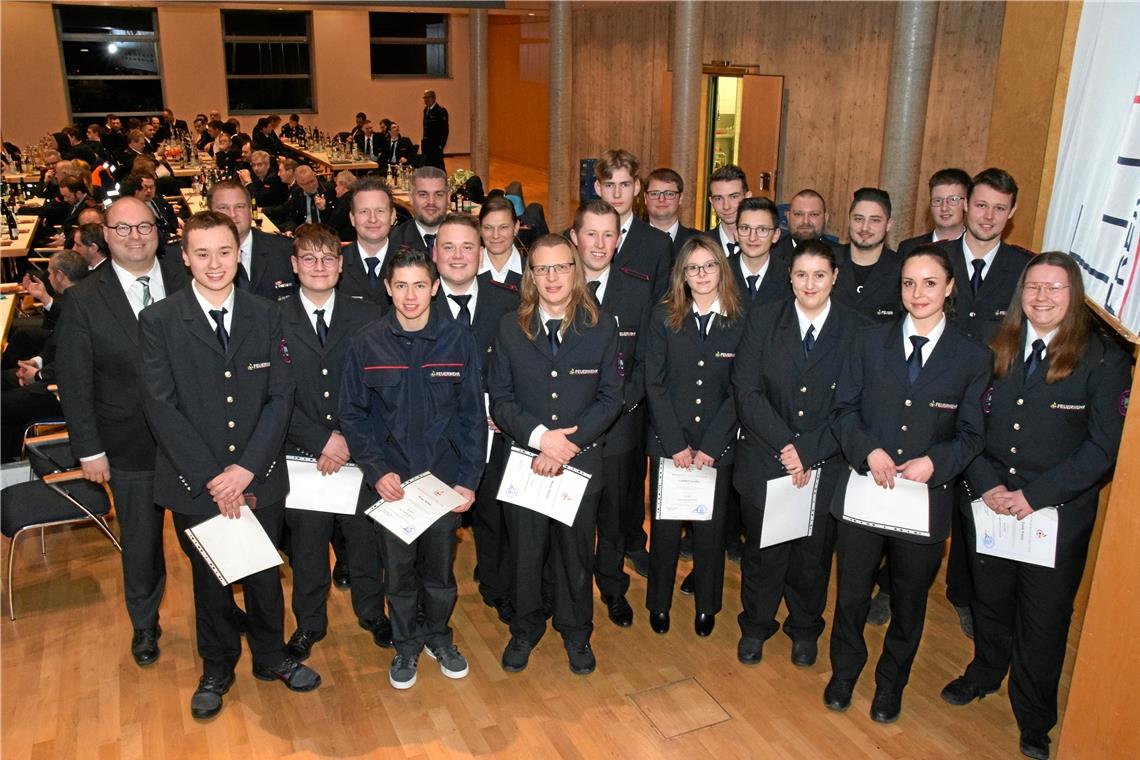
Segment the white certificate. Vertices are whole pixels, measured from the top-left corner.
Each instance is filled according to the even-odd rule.
[[[926,537],[930,537],[929,520],[929,490],[928,485],[894,477],[894,489],[883,488],[876,484],[871,475],[861,475],[852,471],[846,488],[843,519],[848,522],[873,528]]]
[[[655,507],[657,520],[670,520],[708,521],[712,518],[715,496],[717,472],[715,467],[691,468],[678,468],[671,459],[663,457],[659,460],[657,498]]]
[[[380,500],[367,509],[365,513],[409,545],[440,518],[465,502],[465,498],[428,471],[403,482],[404,498],[397,501]]]
[[[819,478],[819,470],[811,470],[808,483],[799,488],[793,485],[791,475],[767,481],[764,511],[760,542],[760,549],[785,542],[805,537],[811,534],[814,524],[816,504],[816,495]]]
[[[976,533],[976,549],[978,553],[1051,568],[1055,567],[1055,560],[1059,521],[1058,511],[1052,507],[1036,510],[1021,521],[1012,515],[1000,515],[992,511],[979,499],[971,503]]]
[[[532,510],[558,521],[568,526],[572,526],[591,475],[570,466],[564,466],[561,474],[553,477],[536,475],[530,467],[537,454],[512,445],[497,495],[498,499]]]
[[[248,506],[242,505],[239,519],[232,519],[220,514],[184,531],[223,586],[227,585],[260,571],[282,564],[282,559],[269,537]]]
[[[353,464],[345,464],[336,474],[324,475],[317,470],[315,459],[291,455],[286,457],[290,486],[286,507],[290,509],[314,511],[348,515],[355,515],[362,482],[362,472]]]

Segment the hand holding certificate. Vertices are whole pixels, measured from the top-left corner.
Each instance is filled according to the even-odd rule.
[[[282,560],[268,535],[249,507],[243,504],[240,508],[240,515],[236,520],[221,514],[184,531],[224,587],[255,573],[281,564]]]
[[[998,514],[989,509],[981,499],[971,502],[975,526],[977,553],[1053,568],[1055,564],[1059,519],[1058,511],[1054,508],[1038,509],[1020,521],[1012,515]]]
[[[814,524],[816,491],[820,473],[816,470],[810,470],[807,484],[798,488],[794,485],[792,475],[767,481],[763,521],[760,542],[761,549],[774,545],[805,537],[811,534]]]
[[[497,496],[501,500],[541,513],[568,526],[572,526],[591,475],[569,466],[564,466],[561,474],[553,477],[539,475],[533,472],[531,465],[537,454],[513,445],[504,471]]]
[[[405,498],[392,501],[379,500],[365,511],[367,515],[409,545],[441,517],[467,502],[467,498],[441,481],[428,471],[401,483]]]
[[[355,514],[362,481],[362,472],[353,464],[346,464],[334,475],[324,475],[317,468],[317,459],[291,455],[286,458],[289,476],[290,491],[286,504],[286,508],[348,515]]]
[[[844,520],[859,525],[906,534],[929,537],[929,490],[927,485],[898,477],[894,478],[894,489],[880,487],[870,475],[861,475],[852,470],[847,484],[844,503]]]
[[[708,521],[712,519],[716,488],[717,470],[713,467],[704,467],[700,469],[693,467],[685,468],[677,467],[671,459],[661,457],[657,474],[659,485],[657,494],[656,519],[673,520]]]

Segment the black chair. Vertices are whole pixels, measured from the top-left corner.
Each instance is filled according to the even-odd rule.
[[[108,484],[96,484],[84,479],[78,462],[71,451],[66,431],[27,439],[25,444],[31,469],[37,479],[4,488],[0,493],[0,533],[10,539],[7,574],[8,599],[11,619],[15,621],[13,584],[15,552],[18,539],[26,531],[39,528],[41,535],[41,553],[46,554],[45,529],[50,527],[91,522],[99,528],[120,552],[121,546],[104,519],[113,509],[113,499]]]

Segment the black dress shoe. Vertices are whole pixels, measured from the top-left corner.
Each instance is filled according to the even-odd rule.
[[[235,680],[234,675],[231,671],[224,677],[218,677],[210,675],[203,675],[195,692],[192,696],[190,704],[192,717],[199,719],[206,719],[214,716],[220,711],[223,704],[223,695],[228,692]]]
[[[313,645],[321,640],[326,636],[325,632],[317,632],[298,629],[292,635],[286,645],[286,654],[293,659],[302,662],[310,656]]]
[[[695,584],[694,573],[691,571],[682,581],[679,589],[682,594],[688,596],[693,596],[695,589]]]
[[[738,642],[737,653],[738,661],[746,665],[752,665],[760,663],[762,658],[763,639],[752,637],[742,636]]]
[[[334,565],[332,573],[332,580],[337,587],[344,588],[351,586],[351,577],[346,563],[338,560]]]
[[[362,627],[371,632],[376,646],[390,649],[394,648],[391,623],[387,616],[382,616],[377,619],[362,620],[360,623]]]
[[[877,688],[871,705],[870,716],[876,722],[887,724],[896,722],[900,716],[901,710],[902,692],[897,690],[882,688]]]
[[[810,667],[814,665],[817,659],[818,653],[818,646],[815,640],[792,641],[791,662],[795,665],[801,667]]]
[[[715,625],[715,614],[698,613],[695,618],[694,623],[694,629],[697,636],[706,637],[710,635],[714,629]]]
[[[982,687],[965,676],[960,676],[945,686],[941,692],[941,698],[950,705],[961,706],[965,705],[975,700],[980,700],[989,694],[996,692],[997,688],[987,689]]]
[[[603,596],[602,601],[606,604],[609,619],[616,625],[623,627],[628,627],[632,626],[633,620],[633,610],[626,599],[624,595],[615,597]]]
[[[1048,760],[1050,753],[1050,740],[1047,735],[1028,732],[1022,732],[1020,739],[1020,750],[1022,754],[1035,760]]]
[[[667,633],[670,627],[670,616],[669,612],[650,612],[649,619],[651,628],[655,633],[662,634]]]
[[[161,636],[161,628],[157,626],[153,628],[141,629],[135,629],[132,638],[130,649],[132,655],[137,665],[146,666],[154,663],[159,657],[160,652],[157,639]]]
[[[280,680],[291,690],[299,692],[307,692],[315,689],[321,684],[321,677],[317,672],[291,658],[286,657],[277,667],[267,668],[253,666],[253,676],[259,680],[268,681]]]
[[[827,684],[823,697],[825,706],[829,709],[835,711],[845,711],[850,707],[852,695],[856,680],[850,679],[843,679],[833,676]]]
[[[636,573],[642,577],[647,578],[649,573],[649,552],[644,549],[626,552],[626,556],[630,561]]]

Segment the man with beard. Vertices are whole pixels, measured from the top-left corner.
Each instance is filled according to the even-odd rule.
[[[774,248],[775,254],[789,260],[796,245],[810,239],[822,239],[829,218],[827,213],[825,199],[815,189],[807,188],[800,191],[791,199],[787,215],[788,235],[783,235]]]
[[[898,250],[900,257],[905,257],[908,252],[919,245],[957,239],[965,232],[964,220],[971,181],[970,177],[965,171],[955,168],[948,168],[934,172],[929,181],[930,210],[935,225],[932,231],[904,240],[899,246]]]
[[[900,313],[900,257],[885,244],[886,236],[893,225],[890,196],[886,191],[878,188],[865,187],[855,191],[849,214],[849,243],[835,245],[836,264],[839,271],[833,295],[836,300],[879,322],[894,321]]]
[[[433,166],[422,166],[413,173],[411,192],[413,221],[400,224],[391,235],[391,240],[396,250],[405,245],[415,249],[433,253],[439,226],[447,214],[450,195],[446,175],[443,170]]]

